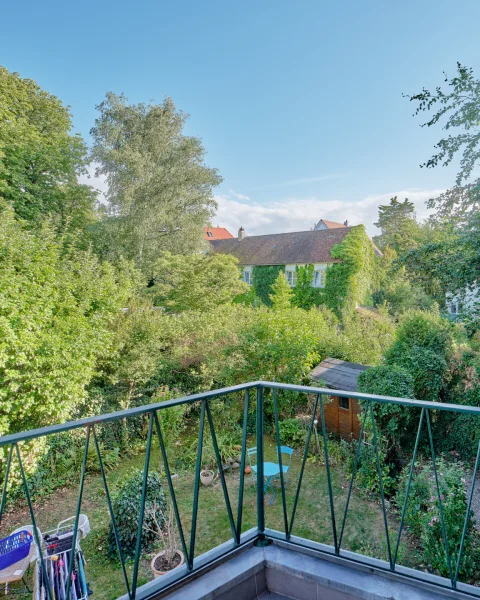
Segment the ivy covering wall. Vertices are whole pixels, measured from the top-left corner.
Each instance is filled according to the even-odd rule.
[[[378,259],[374,252],[372,243],[367,234],[363,225],[353,226],[341,243],[334,246],[331,251],[331,257],[342,261],[331,265],[327,269],[326,282],[324,290],[326,305],[338,314],[345,310],[349,311],[355,309],[356,304],[370,304],[370,296],[375,289],[378,276]]]
[[[253,267],[253,286],[256,295],[266,306],[271,306],[271,301],[268,295],[272,293],[271,287],[277,278],[280,271],[285,271],[285,265],[275,265],[273,266],[257,266]]]

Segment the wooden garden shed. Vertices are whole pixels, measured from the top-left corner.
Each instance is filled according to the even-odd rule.
[[[349,439],[353,437],[358,439],[361,425],[358,416],[361,412],[360,406],[357,400],[353,398],[341,398],[332,394],[329,402],[325,402],[324,407],[325,421],[327,432],[336,434],[341,437]],[[333,390],[338,390],[356,392],[358,376],[362,371],[367,370],[368,366],[332,358],[327,358],[314,368],[310,375],[313,381],[322,383],[327,387]]]

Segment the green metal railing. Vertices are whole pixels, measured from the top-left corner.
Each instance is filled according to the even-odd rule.
[[[334,390],[335,396],[362,400],[363,413],[359,438],[342,518],[336,512],[328,452],[326,423],[324,406],[325,398],[332,394],[332,390],[268,382],[253,382],[99,416],[1,437],[0,446],[8,449],[0,507],[0,524],[5,509],[9,479],[13,459],[17,460],[37,546],[41,547],[33,504],[22,458],[21,444],[26,441],[80,429],[86,432],[73,534],[73,539],[77,539],[89,448],[93,440],[125,585],[126,596],[131,600],[151,597],[209,564],[208,559],[200,560],[196,553],[199,494],[203,444],[206,422],[209,427],[232,537],[232,545],[210,560],[218,560],[251,540],[242,538],[242,526],[248,417],[253,393],[255,393],[256,411],[257,482],[257,524],[253,535],[258,545],[266,545],[271,537],[348,561],[363,563],[412,579],[416,579],[456,591],[461,586],[462,593],[480,597],[478,588],[458,583],[459,575],[480,460],[480,439],[474,465],[472,485],[468,495],[467,506],[456,563],[452,564],[443,510],[430,417],[438,411],[473,415],[480,418],[480,408],[387,397]],[[148,423],[142,484],[141,505],[131,583],[127,574],[127,567],[117,526],[97,433],[98,427],[104,424],[144,415]],[[266,401],[273,403],[276,445],[281,445],[277,394],[278,390],[313,395],[314,401],[300,466],[291,515],[288,511],[281,452],[278,453],[283,523],[284,532],[266,529],[264,498],[264,418]],[[449,579],[433,578],[424,572],[402,569],[396,564],[420,441],[425,424],[430,449]],[[139,587],[138,582],[148,475],[154,435],[158,441],[182,550],[186,559],[185,567],[174,570],[170,577],[156,579],[154,583]],[[420,410],[420,416],[401,515],[398,533],[392,541],[388,525],[385,493],[383,488],[374,411],[375,404],[394,404]],[[379,485],[379,493],[387,544],[388,563],[349,552],[342,548],[346,521],[363,441],[367,420],[370,421],[373,446]],[[179,509],[159,413],[174,406],[200,403],[199,430],[195,469],[190,535],[187,541]],[[333,541],[333,546],[326,546],[294,536],[293,532],[312,433],[318,421],[317,413],[320,419]],[[237,514],[235,519],[220,455],[210,404],[212,400],[221,399],[240,392],[244,394],[243,421]],[[69,599],[73,561],[70,562],[66,593]],[[48,600],[53,600],[50,586],[47,585]],[[40,551],[39,558],[43,569],[43,557]]]

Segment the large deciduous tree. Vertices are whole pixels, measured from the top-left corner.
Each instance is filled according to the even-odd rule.
[[[77,402],[83,398],[86,386],[95,372],[98,358],[109,352],[113,335],[111,325],[131,292],[128,280],[119,281],[113,268],[107,264],[101,264],[90,251],[80,251],[71,246],[66,247],[48,223],[44,226],[38,236],[16,218],[10,205],[3,200],[0,208],[0,435],[51,424],[66,419]]]
[[[208,224],[216,205],[212,189],[222,181],[216,170],[205,166],[205,150],[198,138],[185,135],[183,130],[188,115],[176,109],[171,99],[167,99],[161,104],[128,104],[125,96],[108,93],[106,99],[97,107],[100,113],[91,132],[94,141],[92,157],[98,164],[98,173],[106,176],[108,185],[107,200],[107,218],[104,222],[99,236],[101,247],[108,257],[122,255],[133,260],[148,276],[152,275],[153,266],[161,251],[187,254],[198,250],[203,242],[203,227]]]
[[[443,221],[448,220],[456,226],[458,234],[457,238],[431,249],[430,256],[434,258],[439,270],[448,281],[448,287],[452,291],[474,284],[480,277],[480,179],[470,179],[479,163],[480,155],[480,80],[475,79],[472,70],[458,63],[456,75],[450,80],[445,74],[446,91],[439,86],[433,92],[424,88],[420,93],[410,96],[410,100],[417,103],[416,114],[432,111],[434,115],[421,126],[433,127],[445,119],[443,128],[448,134],[435,145],[436,153],[421,166],[429,168],[449,165],[457,155],[460,155],[460,166],[454,186],[438,197],[429,201],[429,207],[436,210],[436,218]],[[457,254],[460,259],[452,263],[447,260],[448,254]]]
[[[35,226],[46,217],[50,218],[58,229],[64,229],[66,225],[84,227],[95,218],[96,193],[90,186],[78,184],[78,176],[86,171],[87,147],[79,135],[71,135],[72,125],[70,112],[59,99],[43,90],[33,80],[23,79],[16,73],[12,73],[0,66],[0,195],[11,203],[19,217]]]
[[[169,312],[181,312],[185,310],[210,310],[219,305],[231,303],[234,297],[248,291],[248,285],[241,280],[237,259],[230,255],[215,254],[175,255],[165,251],[157,260],[153,268],[152,276],[154,284],[150,289],[155,299],[155,303]]]

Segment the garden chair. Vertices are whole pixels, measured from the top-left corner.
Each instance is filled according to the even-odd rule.
[[[291,464],[292,457],[294,450],[287,446],[281,446],[277,448],[278,457],[281,452],[282,458],[282,468],[284,479],[286,485],[289,481],[289,472]],[[276,479],[280,482],[280,475],[278,475]]]
[[[257,451],[256,447],[252,447],[252,448],[247,449],[247,454],[249,465],[251,470],[250,475],[252,480],[256,480],[257,464],[256,466]],[[252,464],[252,460],[254,460],[256,464]]]

